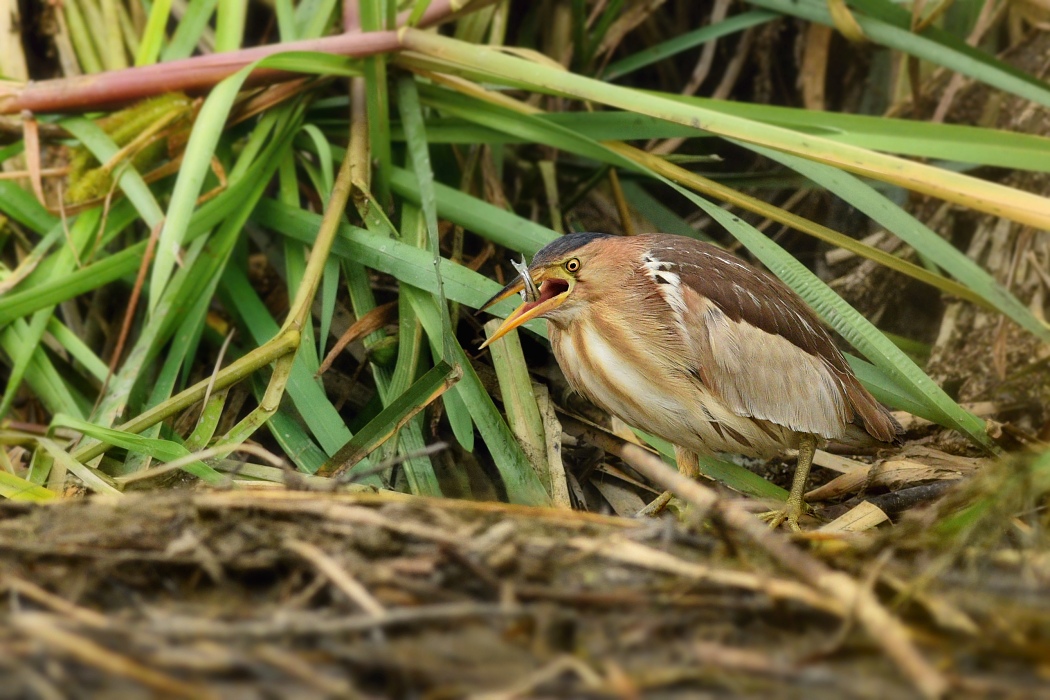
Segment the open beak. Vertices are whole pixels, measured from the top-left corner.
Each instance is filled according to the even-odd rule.
[[[568,296],[569,286],[567,281],[557,278],[542,280],[540,287],[540,296],[536,301],[524,303],[511,313],[489,338],[478,349],[483,349],[519,326],[546,313],[563,303]],[[482,306],[479,310],[483,310],[523,290],[524,283],[519,275]]]

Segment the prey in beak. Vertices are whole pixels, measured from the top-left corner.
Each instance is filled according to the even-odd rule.
[[[511,313],[489,338],[478,349],[483,349],[519,326],[550,311],[560,305],[567,298],[570,287],[568,280],[547,274],[550,268],[529,269],[523,262],[513,264],[519,275],[483,305],[478,311],[482,311],[516,293],[520,293],[524,303]]]

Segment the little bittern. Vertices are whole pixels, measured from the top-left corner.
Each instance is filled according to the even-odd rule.
[[[902,428],[860,383],[812,310],[785,284],[712,245],[681,236],[656,234],[627,237],[590,233],[564,235],[538,252],[529,267],[482,308],[521,291],[525,301],[492,335],[485,345],[533,318],[546,318],[553,352],[571,387],[601,408],[640,429],[674,443],[680,471],[694,478],[700,474],[696,455],[722,451],[766,458],[791,448],[798,449],[798,463],[786,507],[766,514],[775,528],[785,520],[797,531],[807,479],[817,443],[838,439],[853,444],[897,441]]]

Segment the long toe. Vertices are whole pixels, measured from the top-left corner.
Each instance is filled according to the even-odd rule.
[[[802,514],[802,507],[796,505],[788,502],[783,508],[760,513],[758,517],[769,523],[770,529],[777,529],[786,521],[790,529],[795,532],[801,532],[801,528],[798,524]]]

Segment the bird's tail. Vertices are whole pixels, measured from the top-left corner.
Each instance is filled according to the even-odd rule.
[[[860,449],[875,447],[884,447],[890,445],[902,445],[904,429],[888,409],[879,405],[881,423],[884,427],[883,434],[892,431],[892,440],[883,440],[871,434],[864,421],[859,415],[855,416],[854,422],[848,425],[843,436],[832,441],[832,445]]]

